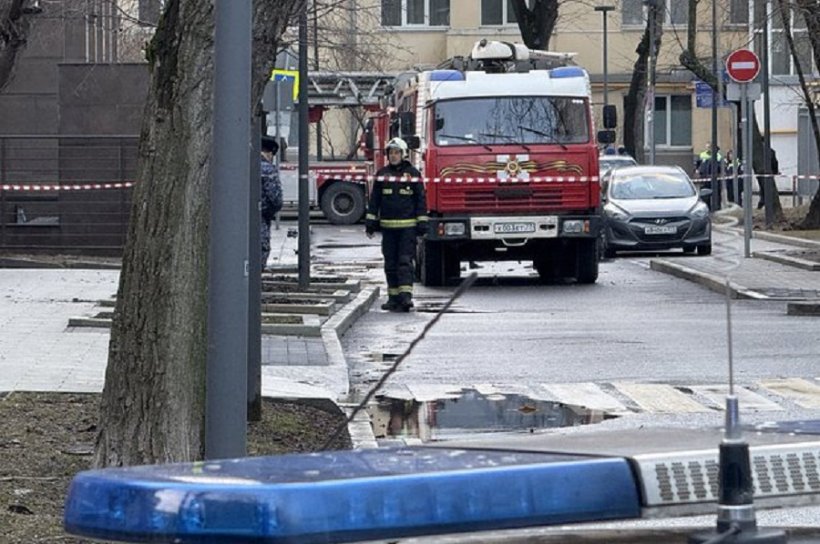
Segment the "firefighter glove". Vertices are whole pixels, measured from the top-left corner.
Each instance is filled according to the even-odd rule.
[[[377,221],[372,219],[367,219],[365,223],[365,231],[367,235],[371,235],[373,234],[378,230],[377,226]]]

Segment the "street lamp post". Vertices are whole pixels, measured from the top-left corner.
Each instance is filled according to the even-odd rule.
[[[603,98],[604,106],[609,105],[608,98],[608,38],[607,13],[614,10],[614,6],[595,6],[594,10],[602,13],[603,29]]]

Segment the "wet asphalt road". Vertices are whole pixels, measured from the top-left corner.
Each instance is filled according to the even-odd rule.
[[[478,281],[421,341],[384,388],[450,386],[454,388],[491,383],[500,391],[515,391],[538,384],[588,382],[607,385],[616,382],[660,383],[676,386],[726,384],[728,377],[727,310],[725,298],[701,286],[648,269],[651,255],[634,254],[603,262],[598,283],[590,286],[566,285],[541,285],[528,263],[481,264]],[[819,376],[820,339],[815,318],[786,316],[783,302],[731,301],[735,381],[766,397],[758,382],[770,378],[802,378],[812,381]],[[416,285],[416,313],[392,314],[378,310],[378,303],[350,329],[341,341],[351,369],[352,388],[362,395],[418,335],[455,288],[426,288]],[[369,241],[358,227],[321,226],[314,227],[315,258],[321,262],[348,266],[377,285],[383,285],[378,237]],[[637,410],[631,415],[572,429],[582,433],[597,427],[632,429],[645,426],[720,426],[724,418],[720,409],[705,413],[648,413]],[[820,526],[820,508],[811,508],[759,512],[759,523],[783,526]],[[780,411],[743,413],[742,422],[820,418],[820,412],[768,395],[779,404]],[[710,526],[713,517],[702,517],[632,523],[630,527]]]

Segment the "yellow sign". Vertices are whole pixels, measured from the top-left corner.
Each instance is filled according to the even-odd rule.
[[[292,82],[292,93],[294,102],[298,101],[299,77],[299,71],[296,70],[273,69],[270,80],[275,81],[287,81]]]

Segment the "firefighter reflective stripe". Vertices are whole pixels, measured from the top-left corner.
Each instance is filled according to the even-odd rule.
[[[410,293],[412,294],[413,289],[412,285],[402,285],[398,287],[397,291],[400,293]]]
[[[374,222],[377,218],[376,215],[371,213],[367,213],[365,218],[367,219],[365,220],[374,220]]]
[[[429,219],[429,217],[424,215],[421,215],[417,217],[417,221],[420,222],[427,222]]]
[[[399,294],[400,293],[400,289],[397,287],[395,288],[388,288],[388,295],[391,296],[395,296]]]
[[[404,228],[413,227],[417,224],[417,220],[414,218],[410,219],[381,219],[379,224],[383,227],[388,228]]]
[[[387,195],[392,195],[394,189],[385,187],[385,188],[382,189],[382,194]]]

